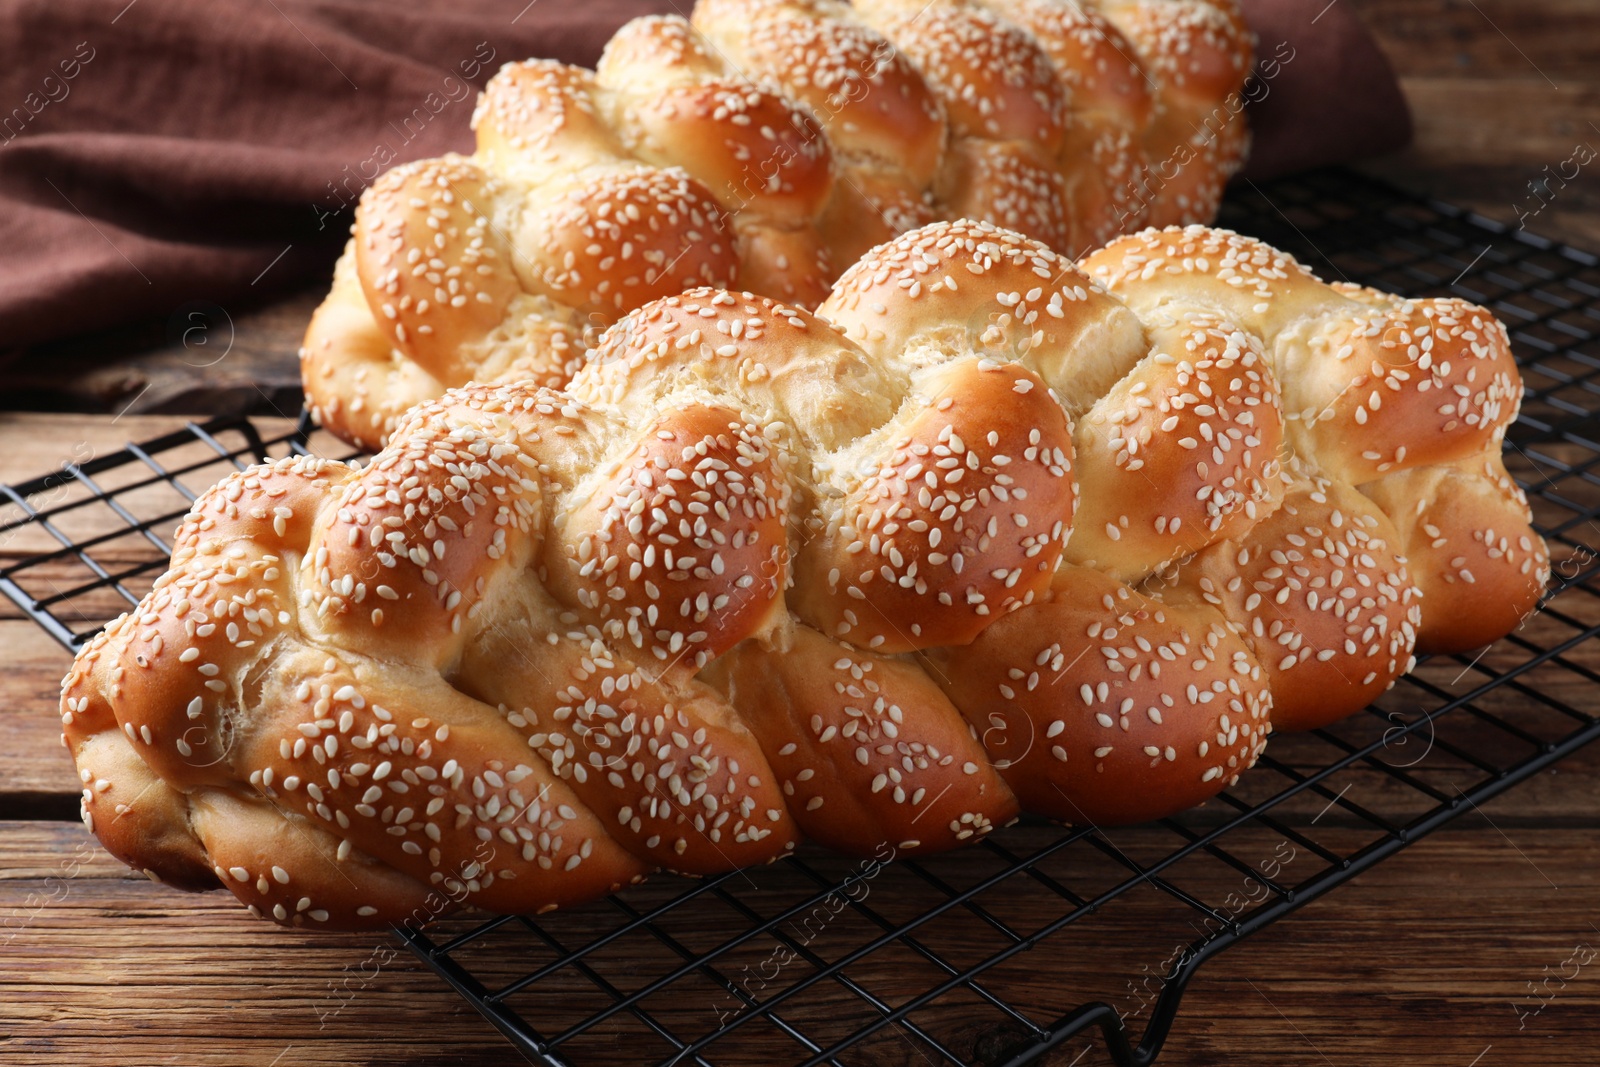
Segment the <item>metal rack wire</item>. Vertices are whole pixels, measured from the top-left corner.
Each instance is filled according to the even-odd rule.
[[[1508,464],[1529,493],[1556,560],[1556,580],[1540,611],[1516,632],[1473,656],[1430,658],[1365,714],[1313,734],[1275,738],[1260,766],[1219,799],[1172,820],[1113,831],[1025,822],[960,853],[912,861],[852,863],[809,848],[777,864],[696,882],[665,876],[589,907],[537,918],[456,917],[396,934],[536,1064],[580,1067],[593,1050],[625,1044],[633,1062],[667,1064],[1040,1064],[1095,1044],[1120,1067],[1153,1063],[1174,1024],[1185,988],[1204,961],[1600,737],[1600,675],[1572,655],[1600,632],[1600,266],[1593,257],[1339,170],[1241,189],[1227,202],[1222,223],[1287,249],[1323,275],[1416,295],[1454,293],[1491,307],[1510,327],[1528,390],[1522,417],[1508,440]],[[341,445],[312,426],[220,417],[104,457],[85,457],[23,484],[0,488],[0,542],[27,555],[0,570],[0,589],[71,650],[140,596],[163,568],[171,530],[197,493],[236,466],[292,452],[338,455]],[[1094,958],[1074,950],[1093,935]]]

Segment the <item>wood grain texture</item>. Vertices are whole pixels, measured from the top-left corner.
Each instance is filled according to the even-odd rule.
[[[0,910],[1,1062],[22,1064],[503,1065],[515,1054],[484,1022],[397,945],[381,937],[298,934],[251,920],[227,895],[182,895],[120,868],[75,822],[77,780],[59,742],[54,700],[68,655],[13,607],[0,605],[0,640],[7,666],[0,679],[0,820]],[[1600,830],[1600,748],[1590,748],[1204,966],[1189,993],[1163,1063],[1203,1065],[1368,1064],[1381,1056],[1418,1065],[1589,1064],[1600,1032],[1600,883],[1591,854]],[[1107,998],[1142,1027],[1162,959],[1192,934],[1193,914],[1144,886],[985,976],[985,984],[1043,1024],[1086,999]],[[182,418],[0,415],[0,481],[39,473],[76,454],[102,453],[182,425]],[[968,995],[947,998],[914,1021],[974,1062],[988,1062],[1017,1035]],[[1339,851],[1374,839],[1357,813],[1308,795],[1283,807],[1283,822]],[[846,973],[893,1004],[930,985],[929,965],[902,947],[874,954]],[[582,1067],[629,1067],[661,1054],[637,1023],[605,1024],[570,1048]],[[648,1003],[655,1016],[686,1033],[711,1031],[730,999],[704,982],[679,984]],[[1468,766],[1421,736],[1378,755],[1445,793],[1475,780]],[[1422,810],[1422,798],[1386,775],[1358,768],[1329,783],[1347,801],[1389,815]],[[837,985],[819,985],[787,1013],[817,1035],[842,1036],[863,1020],[862,1007]],[[969,966],[997,948],[994,935],[962,911],[929,925],[923,940],[948,960]],[[986,912],[1025,932],[1061,915],[1059,897],[1012,883],[979,899]],[[568,974],[517,1005],[531,1017],[555,1019],[596,1004],[592,986]],[[595,964],[621,985],[664,970],[676,957],[639,939]],[[872,901],[886,916],[908,918],[931,901],[910,875],[888,869]],[[1240,872],[1210,860],[1183,871],[1178,884],[1201,899],[1221,902],[1243,885]],[[1104,856],[1075,854],[1055,871],[1081,891],[1104,889],[1127,875]],[[834,960],[876,934],[864,920],[848,915],[827,926],[809,947]],[[509,979],[543,957],[527,937],[522,944],[483,949],[472,965]],[[1171,850],[1175,838],[1160,828],[1125,828],[1108,835],[1125,854],[1146,862]],[[929,1062],[906,1035],[881,1036],[858,1062],[891,1067]],[[1554,668],[1528,680],[1544,698],[1592,704],[1593,686]],[[1277,738],[1270,754],[1301,772],[1327,763],[1329,748],[1309,738]],[[1449,740],[1471,752],[1502,757],[1506,738],[1491,726],[1459,720]],[[578,943],[615,925],[616,914],[600,903],[562,918],[562,935]],[[1433,684],[1465,691],[1481,674],[1442,662],[1423,668]],[[1530,696],[1500,689],[1477,705],[1492,714],[1532,714]],[[984,872],[983,857],[957,854],[938,861],[941,875],[958,884]],[[1229,842],[1240,857],[1271,857],[1281,837],[1255,830]],[[753,1038],[716,1062],[735,1065],[788,1062]],[[122,520],[103,509],[80,509],[75,537],[115,531]],[[150,544],[108,541],[96,558],[130,563],[155,558]],[[736,922],[675,931],[691,947],[708,948],[739,927]],[[1056,1066],[1109,1062],[1077,1040],[1045,1062]],[[764,879],[738,892],[766,914],[784,897]],[[1239,790],[1247,800],[1282,788],[1283,778],[1258,770]],[[101,593],[73,601],[94,619],[121,609],[116,596]],[[1340,727],[1356,743],[1380,737],[1388,723],[1371,717]],[[765,940],[732,955],[728,970],[758,965],[774,944]],[[1525,634],[1538,642],[1558,640],[1565,622],[1541,616]],[[1486,652],[1479,667],[1504,670],[1520,657],[1509,643]],[[149,485],[126,493],[134,509],[173,507]],[[0,545],[6,563],[37,550],[28,533]],[[1420,704],[1400,689],[1384,705],[1408,722]],[[75,581],[70,560],[37,569],[52,584]],[[1019,849],[1052,831],[1022,827],[1001,838]],[[1291,881],[1321,867],[1310,852],[1297,849]],[[659,900],[678,883],[663,878],[634,892]],[[1194,825],[1216,824],[1227,812],[1214,804],[1189,818]],[[1582,600],[1569,606],[1588,625],[1600,609]],[[1581,661],[1600,668],[1600,649],[1587,648]],[[66,496],[34,503],[62,508]]]
[[[0,604],[0,819],[0,901],[0,1063],[100,1067],[171,1065],[475,1067],[516,1061],[509,1045],[420,965],[379,937],[288,933],[250,919],[225,895],[179,895],[120,868],[74,821],[77,782],[58,737],[54,698],[67,655],[5,601]],[[1400,1063],[1431,1067],[1571,1066],[1594,1064],[1600,1043],[1600,928],[1600,749],[1588,749],[1205,965],[1189,992],[1161,1063],[1196,1067]],[[1399,71],[1417,120],[1417,144],[1401,155],[1366,165],[1372,173],[1516,225],[1522,211],[1530,231],[1600,249],[1600,160],[1560,188],[1528,189],[1585,143],[1600,150],[1600,7],[1584,0],[1342,0],[1356,5]],[[112,420],[0,414],[0,481],[10,482],[183,424],[145,411],[294,410],[299,335],[320,290],[254,308],[226,308],[234,346],[217,362],[220,317],[185,342],[182,319],[13,354],[0,377],[7,401],[127,414]],[[1135,1011],[1140,995],[1121,984],[1166,957],[1174,915],[1154,892],[1136,894],[997,970],[994,980],[1042,1022],[1093,994]],[[973,1003],[955,1002],[939,1032],[973,1055],[1004,1047],[1007,1034]],[[1488,711],[1534,710],[1544,695],[1592,706],[1597,694],[1556,670],[1529,679],[1529,692],[1497,692]],[[634,1029],[616,1025],[579,1042],[583,1067],[634,1067],[648,1048]],[[889,999],[927,986],[926,964],[903,952],[850,974]],[[1291,825],[1361,839],[1359,818],[1313,797],[1284,814]],[[975,961],[994,941],[962,912],[935,932],[948,959]],[[1405,791],[1380,774],[1351,774],[1349,800],[1379,810],[1403,804]],[[1020,892],[991,906],[1025,929],[1059,915],[1059,901]],[[861,1017],[834,985],[797,1010],[823,1028]],[[1439,789],[1469,780],[1461,763],[1429,748],[1415,773]],[[651,1007],[704,1030],[719,1002],[706,993]],[[861,1062],[888,1067],[928,1063],[906,1038],[885,1038]],[[52,545],[32,531],[0,539],[0,566]],[[74,536],[115,533],[118,519],[87,510],[62,521]],[[1326,757],[1314,746],[1279,738],[1271,754],[1304,770]],[[1129,853],[1156,855],[1172,838],[1130,829],[1112,835]],[[826,959],[842,954],[862,932],[841,921],[814,943]],[[1185,888],[1225,895],[1237,874],[1214,864]],[[67,559],[34,572],[39,582],[67,588],[83,574]],[[1078,1041],[1046,1061],[1052,1067],[1109,1062]],[[73,599],[88,620],[120,609],[115,593]],[[148,558],[149,546],[111,539],[103,556],[114,563]],[[543,1011],[582,1001],[580,984],[556,982]],[[152,515],[181,511],[181,503],[153,488],[140,504]],[[638,977],[650,962],[620,955],[606,964],[615,975]],[[573,916],[573,929],[602,928],[604,911]],[[886,884],[874,904],[913,907]],[[1517,653],[1497,646],[1481,665],[1507,665]],[[1485,727],[1467,739],[1479,748],[1503,741]],[[1417,749],[1394,748],[1384,758],[1404,765]],[[725,930],[680,931],[705,943]],[[1071,873],[1089,879],[1098,872],[1087,860]],[[729,1058],[732,1067],[781,1061]]]
[[[148,321],[24,349],[0,350],[0,385],[8,407],[120,414],[191,413],[246,413],[293,416],[302,404],[297,352],[308,320],[326,292],[326,284],[318,284],[275,299],[239,302],[227,307],[209,303],[177,306],[165,320]]]
[[[1600,876],[1592,861],[1593,831],[1522,829],[1502,837],[1481,819],[1435,836],[1292,918],[1208,963],[1192,986],[1163,1062],[1198,1067],[1329,1063],[1341,1067],[1392,1062],[1434,1067],[1588,1064],[1600,1040],[1600,931]],[[0,823],[0,997],[8,1007],[0,1031],[0,1057],[6,1064],[142,1067],[177,1063],[256,1067],[507,1064],[513,1055],[491,1030],[415,960],[371,935],[306,935],[252,921],[222,894],[181,896],[121,869],[74,824]],[[1117,1006],[1137,1010],[1135,993],[1107,988],[1105,954],[1045,945],[995,983],[1019,1001],[1065,1009],[1080,988],[1122,993]],[[1161,959],[1166,950],[1131,915],[1099,926],[1113,957]],[[638,1050],[604,1032],[584,1044],[588,1064],[636,1064]],[[861,984],[890,997],[908,973],[900,964],[850,970]],[[904,1038],[881,1043],[873,1067],[910,1067],[925,1062]],[[678,1020],[711,1019],[717,1002],[709,997],[662,1008]],[[1076,1041],[1046,1062],[1053,1066],[1105,1062]],[[972,1047],[998,1040],[993,1030],[965,1030],[958,1018],[945,1026]],[[844,1012],[852,999],[836,989],[809,1010]],[[826,953],[831,930],[815,943]]]
[[[1600,248],[1600,158],[1581,168],[1573,181],[1559,181],[1562,165],[1583,144],[1600,156],[1600,5],[1574,0],[1349,0],[1354,5],[1392,62],[1412,108],[1416,133],[1414,145],[1399,154],[1364,165],[1362,169],[1401,185],[1469,207],[1483,215],[1515,227],[1524,216],[1530,232],[1590,249]],[[1559,179],[1536,193],[1528,184],[1547,180],[1553,172]]]
[[[76,818],[76,799],[71,760],[59,742],[59,722],[53,713],[68,658],[61,646],[8,599],[0,596],[0,643],[6,668],[0,680],[0,817]],[[112,419],[0,412],[0,483],[17,484],[122,450],[128,441],[146,441],[184,427],[184,417],[130,415]],[[120,583],[131,595],[141,595],[162,569],[160,549],[108,506],[94,502],[85,487],[62,475],[25,497],[29,509],[50,515],[53,527],[75,543],[99,542],[91,551],[94,560],[114,574],[142,566],[144,571]],[[127,600],[111,587],[71,596],[74,589],[97,578],[75,555],[61,554],[12,575],[14,583],[36,598],[68,596],[51,610],[77,632],[87,632],[127,609]],[[147,468],[131,464],[92,476],[102,491],[115,492],[118,504],[138,521],[154,521],[157,534],[166,539],[188,508],[189,501]],[[0,505],[0,569],[61,549],[61,543],[38,523],[14,526],[26,514],[20,505],[7,501]],[[202,444],[160,454],[159,461],[178,476],[192,494],[201,492],[235,467]],[[291,430],[288,420],[256,419],[257,429],[269,439]],[[241,435],[222,434],[223,446],[234,449],[247,444]]]

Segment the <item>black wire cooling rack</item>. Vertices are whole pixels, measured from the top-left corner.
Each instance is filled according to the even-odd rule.
[[[1594,257],[1339,170],[1244,188],[1229,198],[1221,222],[1290,251],[1323,275],[1416,295],[1454,293],[1489,306],[1509,325],[1528,389],[1522,416],[1508,440],[1508,465],[1529,494],[1555,558],[1555,582],[1540,611],[1519,630],[1479,653],[1429,659],[1366,713],[1314,734],[1275,737],[1264,760],[1234,790],[1179,818],[1113,832],[1022,822],[961,853],[913,861],[852,863],[812,849],[767,867],[696,881],[664,876],[602,902],[539,918],[454,917],[397,935],[536,1064],[581,1067],[596,1052],[624,1049],[628,1062],[702,1065],[1077,1064],[1092,1045],[1122,1067],[1152,1063],[1174,1023],[1185,988],[1204,961],[1600,736],[1600,675],[1572,655],[1600,632],[1600,270]],[[140,597],[163,568],[171,529],[196,495],[233,467],[291,451],[338,455],[341,445],[305,421],[271,435],[245,418],[218,418],[103,457],[79,456],[40,478],[0,490],[0,542],[28,555],[0,571],[0,588],[70,650]]]

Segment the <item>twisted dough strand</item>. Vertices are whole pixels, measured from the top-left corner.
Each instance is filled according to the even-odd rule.
[[[841,3],[836,0],[700,0],[692,19],[647,16],[621,27],[593,72],[540,59],[506,66],[487,85],[474,115],[476,152],[396,167],[365,192],[333,288],[310,324],[301,353],[305,394],[323,426],[374,451],[410,407],[470,380],[566,383],[600,331],[634,308],[697,285],[745,288],[805,308],[818,307],[838,273],[877,244],[938,218],[978,217],[1020,231],[1061,249],[1085,249],[1144,223],[1209,221],[1245,149],[1244,121],[1231,108],[1248,72],[1252,39],[1230,0],[1014,0]]]
[[[775,858],[806,837],[851,853],[939,851],[979,837],[1023,812],[1096,823],[1156,818],[1207,799],[1255,763],[1272,728],[1315,727],[1361,708],[1411,666],[1414,648],[1462,649],[1496,638],[1538,601],[1548,560],[1498,453],[1519,396],[1504,329],[1484,311],[1454,300],[1407,300],[1323,282],[1262,243],[1195,226],[1123,237],[1076,266],[1028,237],[959,221],[905,234],[847,271],[817,315],[766,298],[705,288],[652,302],[611,328],[564,391],[529,383],[458,388],[404,416],[385,449],[364,467],[295,458],[241,472],[202,497],[181,529],[169,573],[83,651],[62,689],[64,732],[84,782],[84,818],[113,853],[156,876],[192,889],[220,882],[278,922],[360,926],[434,914],[452,902],[525,913],[591,899],[662,867],[700,875]]]

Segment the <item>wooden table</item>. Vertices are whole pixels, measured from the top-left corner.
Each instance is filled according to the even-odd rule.
[[[307,936],[256,923],[220,893],[189,897],[149,883],[109,858],[76,822],[76,783],[69,758],[57,742],[56,691],[67,660],[60,647],[7,603],[0,604],[0,741],[0,1061],[7,1064],[415,1065],[502,1064],[515,1054],[476,1014],[408,956],[400,954],[353,998],[336,998],[332,985],[382,943],[375,935]],[[1590,850],[1600,843],[1600,750],[1569,760],[1205,966],[1190,992],[1162,1062],[1189,1065],[1370,1064],[1381,1061],[1445,1067],[1593,1064],[1600,1046],[1600,870]],[[1370,165],[1371,171],[1511,222],[1530,203],[1527,185],[1585,141],[1600,147],[1599,7],[1579,0],[1343,0],[1357,3],[1401,71],[1418,119],[1418,144],[1402,156]],[[0,482],[34,476],[87,449],[105,451],[161,432],[181,421],[150,410],[293,409],[293,349],[317,294],[309,291],[266,307],[233,311],[234,350],[197,391],[194,352],[131,329],[110,341],[137,359],[111,369],[89,370],[88,357],[105,353],[107,338],[52,346],[37,353],[34,399],[125,413],[118,417],[0,414]],[[1530,229],[1600,249],[1600,174],[1583,173],[1530,222]],[[1553,973],[1572,973],[1573,959],[1589,959],[1536,1016],[1529,990]],[[1040,977],[1093,975],[1098,960],[1092,954],[1052,962]],[[1054,1064],[1103,1062],[1076,1043]],[[632,1064],[625,1047],[596,1062]],[[13,559],[20,546],[4,544],[0,560]]]

